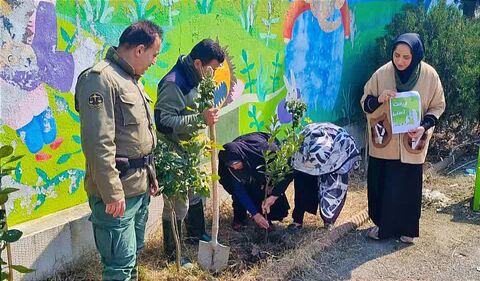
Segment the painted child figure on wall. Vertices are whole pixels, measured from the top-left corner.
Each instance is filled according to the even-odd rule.
[[[295,0],[289,8],[285,21],[283,36],[286,43],[285,52],[285,73],[293,73],[292,77],[296,78],[296,83],[303,100],[307,102],[309,116],[319,116],[321,112],[334,106],[340,88],[343,64],[344,40],[351,36],[350,27],[350,12],[346,0]]]
[[[49,160],[52,156],[42,151],[44,145],[49,145],[54,150],[63,142],[62,138],[57,136],[57,129],[52,110],[49,104],[47,92],[45,88],[45,84],[61,92],[68,92],[72,84],[74,63],[72,55],[62,51],[56,51],[57,39],[57,25],[54,3],[42,1],[34,3],[28,1],[9,8],[4,5],[4,10],[8,12],[3,18],[2,33],[10,35],[2,39],[0,61],[0,87],[2,91],[2,108],[1,123],[15,130],[18,136],[27,147],[29,151],[34,154],[37,161]],[[27,18],[26,22],[20,21]]]

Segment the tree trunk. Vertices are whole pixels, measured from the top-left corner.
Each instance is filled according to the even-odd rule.
[[[172,229],[175,242],[175,246],[176,250],[175,252],[176,258],[176,266],[177,272],[180,271],[181,263],[180,258],[181,260],[181,245],[179,236],[179,232],[177,222],[176,215],[173,202],[172,203],[170,199],[167,199],[169,205],[170,203],[171,211],[170,215],[171,221],[171,227]]]

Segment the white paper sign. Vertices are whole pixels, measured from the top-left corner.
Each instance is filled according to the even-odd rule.
[[[395,134],[401,133],[405,133],[420,126],[421,116],[421,101],[419,93],[416,91],[411,91],[407,92],[401,92],[396,94],[396,97],[390,100],[390,109],[392,128],[392,133]]]

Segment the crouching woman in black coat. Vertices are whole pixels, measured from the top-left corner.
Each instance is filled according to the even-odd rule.
[[[271,221],[282,221],[288,214],[289,206],[288,201],[284,193],[293,178],[293,174],[289,176],[274,188],[265,200],[265,185],[266,183],[264,173],[265,160],[263,156],[263,151],[269,149],[268,139],[270,135],[260,132],[256,132],[243,135],[224,145],[224,150],[219,152],[219,169],[220,183],[228,193],[232,196],[234,215],[232,226],[233,229],[238,231],[245,224],[248,217],[247,211],[259,227],[271,230]],[[274,151],[278,149],[278,144],[274,143],[270,149]],[[268,213],[267,219],[264,213]]]

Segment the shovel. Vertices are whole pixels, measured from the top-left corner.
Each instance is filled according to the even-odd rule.
[[[218,236],[219,220],[218,184],[215,178],[218,174],[217,163],[217,152],[214,146],[216,143],[216,138],[215,125],[209,126],[210,138],[213,144],[212,147],[211,163],[212,171],[212,193],[213,220],[212,225],[212,238],[210,242],[200,241],[199,242],[198,262],[201,268],[208,271],[218,272],[227,266],[227,264],[229,257],[230,247],[219,244],[217,240]]]

